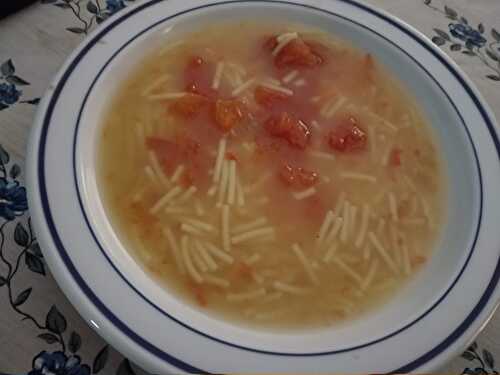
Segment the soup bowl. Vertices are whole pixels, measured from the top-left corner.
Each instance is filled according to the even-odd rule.
[[[500,201],[496,197],[496,188],[500,185],[499,144],[494,117],[471,82],[456,65],[419,32],[388,14],[351,0],[269,1],[244,1],[148,0],[124,10],[94,31],[71,55],[52,83],[39,107],[28,150],[28,178],[30,209],[43,253],[57,282],[85,320],[111,344],[147,371],[158,374],[173,372],[371,372],[431,372],[467,346],[494,312],[498,299],[500,232],[497,228],[500,217]],[[375,311],[342,325],[322,329],[277,332],[235,325],[210,316],[181,300],[157,283],[136,263],[110,222],[97,181],[97,147],[103,115],[118,87],[143,58],[167,40],[173,40],[182,33],[219,20],[242,20],[246,19],[278,20],[313,25],[334,34],[371,53],[397,77],[415,98],[428,118],[443,156],[448,188],[445,218],[441,235],[431,260],[397,295]]]

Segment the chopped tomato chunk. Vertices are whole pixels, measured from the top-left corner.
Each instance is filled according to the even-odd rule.
[[[273,136],[282,138],[288,141],[291,146],[301,149],[304,149],[308,144],[311,134],[308,126],[302,121],[283,111],[280,115],[272,116],[265,122],[264,126],[268,133]]]
[[[206,62],[200,56],[192,56],[188,62],[184,70],[184,79],[186,91],[212,98],[216,95],[216,91],[211,88],[214,66]]]
[[[354,117],[350,116],[346,121],[344,120],[335,126],[333,130],[330,131],[328,141],[331,148],[336,151],[345,153],[361,151],[366,149],[367,143],[367,136],[365,132],[358,124],[358,122]]]
[[[401,166],[401,158],[402,150],[399,148],[393,148],[390,155],[389,164],[392,166],[396,167]]]
[[[207,98],[201,95],[195,94],[188,94],[176,100],[170,107],[171,112],[182,117],[187,118],[192,118],[196,117],[209,102]]]
[[[258,104],[264,107],[271,109],[277,104],[284,101],[288,99],[287,95],[281,92],[262,86],[258,86],[255,90],[254,94],[255,100]]]
[[[318,175],[316,172],[310,171],[301,167],[294,167],[287,163],[285,163],[279,171],[279,176],[282,181],[287,185],[297,187],[309,187],[313,186],[317,183],[318,179]]]
[[[277,55],[274,62],[276,67],[280,69],[293,67],[296,68],[312,68],[323,64],[324,58],[311,47],[311,45],[305,42],[301,38],[296,38],[288,43]]]
[[[220,99],[216,101],[215,108],[215,119],[216,123],[221,130],[225,131],[229,131],[241,122],[244,116],[244,109],[243,105],[240,101],[236,100],[224,100]]]

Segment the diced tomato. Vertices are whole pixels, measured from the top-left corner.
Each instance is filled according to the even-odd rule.
[[[270,135],[286,139],[291,146],[301,149],[304,149],[308,144],[311,134],[308,126],[302,121],[283,111],[280,115],[272,116],[265,122],[264,126],[266,130]]]
[[[240,101],[232,99],[226,100],[218,99],[215,104],[215,121],[218,127],[225,132],[229,131],[239,124],[243,120],[244,116],[244,105]]]
[[[296,178],[294,171],[294,168],[292,167],[288,164],[284,164],[279,171],[279,176],[282,181],[287,185],[294,185]]]
[[[399,148],[393,148],[391,152],[389,162],[390,166],[398,167],[401,166],[401,158],[402,150]]]
[[[213,64],[206,63],[200,56],[191,57],[186,66],[184,72],[184,78],[186,91],[205,96],[209,98],[214,98],[217,93],[211,87],[214,70]]]
[[[309,187],[313,186],[317,183],[318,179],[318,175],[316,172],[305,170],[307,169],[302,168],[298,168],[297,171],[297,177],[300,183],[305,187]]]
[[[187,119],[196,117],[209,103],[208,99],[202,95],[194,94],[188,94],[176,100],[170,107],[170,111],[175,114]]]
[[[334,129],[330,131],[328,139],[329,145],[335,151],[346,153],[362,151],[366,149],[367,145],[367,136],[364,130],[359,126],[358,122],[354,117],[350,116],[347,120],[343,120],[339,123],[335,125]]]
[[[279,176],[282,181],[287,185],[297,187],[309,187],[313,186],[317,183],[318,179],[318,175],[316,172],[310,171],[301,167],[293,167],[289,164],[285,162],[279,171]]]
[[[306,147],[309,141],[311,133],[307,125],[303,121],[298,120],[291,129],[287,139],[290,144],[298,148],[303,149]]]
[[[259,85],[255,90],[254,94],[255,100],[258,104],[271,110],[275,105],[285,101],[289,98],[287,95],[281,92]]]
[[[311,47],[311,45],[305,42],[301,38],[296,38],[288,43],[277,55],[274,62],[276,67],[279,69],[290,68],[311,68],[322,65],[325,59]]]

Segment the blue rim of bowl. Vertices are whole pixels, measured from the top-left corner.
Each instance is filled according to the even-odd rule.
[[[136,343],[152,354],[178,368],[190,372],[206,372],[196,368],[172,356],[150,343],[133,331],[113,314],[93,292],[83,279],[73,264],[58,234],[50,209],[45,181],[45,149],[50,120],[57,100],[68,78],[84,56],[106,33],[125,20],[146,8],[156,4],[164,0],[153,0],[132,9],[106,26],[90,40],[86,44],[64,72],[58,82],[47,108],[43,121],[38,154],[38,178],[40,186],[40,196],[47,225],[57,249],[69,272],[84,293],[107,319]],[[173,320],[194,332],[221,343],[237,348],[270,355],[287,356],[310,356],[331,355],[365,347],[387,339],[403,331],[419,321],[437,306],[453,288],[465,269],[473,253],[479,230],[482,214],[482,183],[481,172],[474,144],[458,110],[436,79],[419,63],[410,55],[381,34],[363,25],[324,9],[308,5],[278,0],[234,0],[211,4],[207,4],[180,12],[169,16],[142,31],[122,46],[108,61],[102,69],[98,77],[110,61],[133,40],[159,24],[183,14],[209,7],[231,4],[246,3],[270,3],[297,6],[339,17],[369,30],[398,48],[418,64],[446,95],[462,120],[475,154],[480,181],[480,205],[478,226],[472,248],[462,269],[456,279],[445,293],[428,311],[412,322],[392,333],[369,343],[342,350],[318,353],[282,353],[257,350],[240,346],[212,337],[182,323],[157,307],[130,284],[117,269],[103,250],[91,228],[85,213],[77,185],[75,168],[75,184],[82,212],[96,242],[111,265],[120,275],[124,281],[152,306]],[[362,4],[349,0],[339,0],[378,17],[394,26],[415,40],[437,58],[453,75],[460,83],[480,112],[487,126],[500,157],[500,143],[495,132],[493,124],[481,102],[459,72],[426,40],[397,21]],[[479,301],[466,318],[446,339],[425,354],[393,372],[408,372],[421,366],[435,357],[449,346],[466,331],[485,307],[495,289],[500,276],[500,260],[498,261],[492,277]],[[79,116],[80,117],[84,104],[82,104]],[[77,134],[77,128],[75,128],[75,142]],[[73,155],[73,165],[75,162],[75,155]],[[75,143],[72,150],[75,152]],[[91,87],[96,83],[96,78]]]

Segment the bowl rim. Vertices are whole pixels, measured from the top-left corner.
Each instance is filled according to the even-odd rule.
[[[62,259],[80,288],[105,317],[122,331],[131,331],[126,334],[138,336],[121,322],[98,298],[86,284],[68,256],[52,220],[44,183],[44,146],[50,121],[57,99],[73,69],[89,49],[110,30],[131,16],[150,6],[157,4],[164,0],[150,0],[131,7],[125,13],[116,15],[111,21],[94,31],[68,59],[55,81],[55,89],[46,95],[38,113],[36,124],[43,127],[41,141],[31,139],[30,150],[38,150],[38,156],[33,152],[28,160],[32,166],[30,176],[38,175],[38,181],[29,186],[36,186],[41,190],[44,209],[44,225],[48,225],[53,240]],[[488,127],[489,133],[494,142],[498,154],[500,155],[500,142],[496,133],[494,117],[485,102],[470,81],[450,58],[430,43],[427,38],[410,26],[390,15],[353,0],[337,0],[360,8],[365,11],[377,16],[397,27],[431,52],[456,78],[475,103]],[[460,325],[438,346],[419,358],[395,371],[406,372],[419,367],[440,354],[465,333],[489,304],[494,293],[500,276],[500,260],[488,285],[474,309]],[[270,3],[299,6],[316,10],[343,18],[351,22],[355,21],[323,8],[299,2],[283,0],[228,0],[211,2],[176,13],[170,14],[157,23],[162,22],[192,11],[217,5],[241,3]],[[394,335],[407,328],[406,326],[382,338],[361,346],[344,350],[322,353],[306,354],[307,356],[331,354],[352,350],[374,344]],[[164,352],[168,361],[175,366],[188,371],[202,371],[182,362]],[[134,37],[116,51],[108,62],[112,59],[133,40],[158,24],[154,23]],[[474,244],[466,262],[456,280],[449,287],[450,291],[466,267],[474,248]],[[413,324],[427,314],[447,295],[448,290],[425,314],[410,324]],[[290,356],[303,356],[300,354],[270,352],[254,350],[265,353]],[[106,68],[107,62],[88,91],[87,97],[100,74]],[[235,345],[216,338],[210,338],[228,345]],[[376,31],[368,28],[372,32],[387,40],[387,38]],[[442,90],[446,94],[435,77],[428,73]],[[108,258],[117,273],[123,278],[120,272]],[[413,57],[397,46],[402,51],[415,61]],[[255,350],[236,345],[240,349]],[[91,233],[92,228],[85,217]],[[469,137],[469,128],[464,125]],[[84,207],[79,195],[80,206]],[[471,142],[475,153],[475,144]],[[100,246],[93,232],[96,243]],[[427,68],[421,66],[426,73]],[[140,341],[145,339],[137,337]],[[182,322],[177,322],[186,327]],[[454,106],[454,102],[449,99]]]

